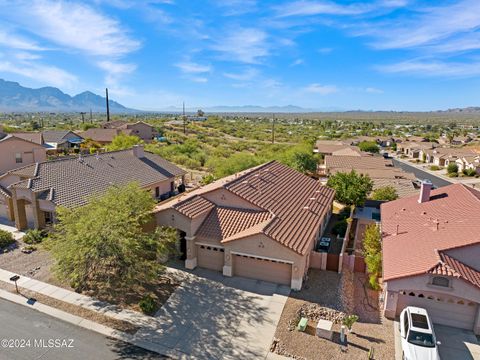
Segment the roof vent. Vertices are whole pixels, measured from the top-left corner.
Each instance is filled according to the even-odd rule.
[[[430,199],[430,195],[432,187],[432,182],[429,180],[423,180],[421,184],[420,194],[419,197],[418,202],[420,203],[424,203],[429,201]]]

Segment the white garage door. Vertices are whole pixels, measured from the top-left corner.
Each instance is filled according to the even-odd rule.
[[[197,245],[197,265],[200,267],[218,271],[222,271],[224,264],[224,249],[222,248],[213,247],[205,245]]]
[[[413,306],[425,308],[434,323],[465,329],[472,330],[473,328],[478,304],[462,299],[437,293],[419,292],[408,292],[406,291],[399,294],[397,306],[397,316],[407,306]]]
[[[291,286],[291,264],[246,256],[234,254],[233,259],[233,269],[234,275],[239,276],[267,281]]]

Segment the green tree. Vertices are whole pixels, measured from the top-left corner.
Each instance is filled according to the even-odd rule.
[[[307,151],[299,149],[294,149],[287,152],[285,156],[281,161],[292,168],[300,172],[305,173],[315,173],[317,170],[318,161],[316,156],[312,153],[311,149]]]
[[[379,289],[378,278],[381,276],[382,268],[381,237],[379,227],[375,224],[371,224],[366,227],[365,232],[363,243],[363,253],[365,261],[369,275],[369,280],[370,286],[374,289]]]
[[[379,147],[377,143],[373,141],[363,141],[358,144],[361,151],[372,153],[378,153],[379,151]]]
[[[157,277],[162,269],[160,261],[172,251],[176,236],[176,231],[168,228],[157,228],[152,232],[143,231],[152,220],[152,210],[155,204],[151,195],[134,183],[119,187],[113,186],[102,196],[92,199],[87,205],[73,209],[58,208],[58,222],[47,242],[55,260],[54,270],[59,279],[66,281],[76,290],[92,290],[98,294],[109,295],[118,291],[127,291],[139,284],[145,284]]]
[[[336,191],[335,196],[336,200],[346,205],[362,205],[365,201],[368,194],[372,191],[373,183],[368,175],[358,174],[353,170],[349,173],[339,172],[329,177],[326,185],[332,188]]]
[[[371,196],[371,199],[381,201],[392,201],[398,199],[398,194],[396,190],[393,186],[387,185],[389,186],[382,187],[374,190]]]
[[[458,165],[456,163],[452,162],[450,162],[447,167],[447,173],[450,174],[457,174],[458,172]]]
[[[134,146],[135,145],[143,143],[143,142],[139,137],[132,135],[127,135],[123,133],[118,134],[120,135],[115,136],[110,145],[106,146],[109,151],[114,151],[119,150],[128,149]]]

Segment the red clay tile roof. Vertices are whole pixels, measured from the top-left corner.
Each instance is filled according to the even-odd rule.
[[[477,287],[480,287],[480,271],[477,270],[446,254],[442,252],[439,255],[440,261],[432,268],[427,272],[435,275],[452,276],[463,279],[468,282]]]
[[[311,249],[307,248],[318,231],[323,217],[331,207],[334,195],[334,190],[320,184],[320,182],[300,173],[285,165],[273,161],[224,185],[227,190],[259,207],[271,212],[276,216],[266,227],[263,232],[268,236],[300,254],[304,254]]]
[[[194,196],[187,199],[172,206],[172,207],[178,211],[182,214],[190,218],[193,218],[208,211],[212,210],[216,205],[211,202],[202,196]]]
[[[480,223],[479,219],[480,207],[480,195],[477,191],[462,184],[454,184],[432,191],[429,202],[418,203],[418,196],[409,197],[385,203],[381,205],[382,218],[381,222],[383,243],[383,275],[385,280],[411,276],[426,273],[436,266],[439,260],[438,253],[444,250],[480,243]]]
[[[201,207],[200,200],[193,198],[202,197],[203,194],[223,188],[242,198],[255,206],[264,210],[274,217],[266,223],[261,222],[222,240],[229,241],[246,232],[253,233],[261,232],[278,242],[300,254],[305,254],[310,250],[309,246],[316,235],[324,216],[331,208],[334,196],[334,190],[320,184],[321,183],[278,162],[273,161],[243,172],[217,181],[202,188],[194,190],[192,194],[182,194],[183,199],[177,203],[173,201],[157,207],[156,211],[162,211],[168,208],[186,207],[193,208]],[[234,218],[228,221],[236,221]]]
[[[270,212],[266,211],[220,207],[218,206],[213,209],[202,224],[195,236],[199,240],[208,239],[220,241],[224,240],[266,221],[272,218],[273,216]]]
[[[337,156],[325,155],[325,165],[327,170],[329,171],[336,168],[349,169],[393,169],[391,160],[387,160],[382,157],[378,156],[364,156],[360,157],[356,156],[351,156],[343,155]]]

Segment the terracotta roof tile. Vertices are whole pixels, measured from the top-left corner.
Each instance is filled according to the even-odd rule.
[[[190,218],[193,218],[208,211],[212,210],[215,206],[213,203],[201,196],[194,196],[191,198],[187,199],[172,206],[175,209],[184,215]]]
[[[439,253],[440,261],[432,268],[427,272],[435,275],[452,276],[463,279],[468,282],[477,287],[480,287],[480,271],[473,268],[450,256],[443,252]]]
[[[418,203],[418,196],[409,197],[381,204],[382,220],[383,275],[385,280],[415,275],[425,273],[437,265],[439,259],[437,251],[441,251],[457,247],[480,243],[480,223],[479,219],[480,207],[480,195],[477,191],[462,184],[454,184],[431,191],[430,201]]]

